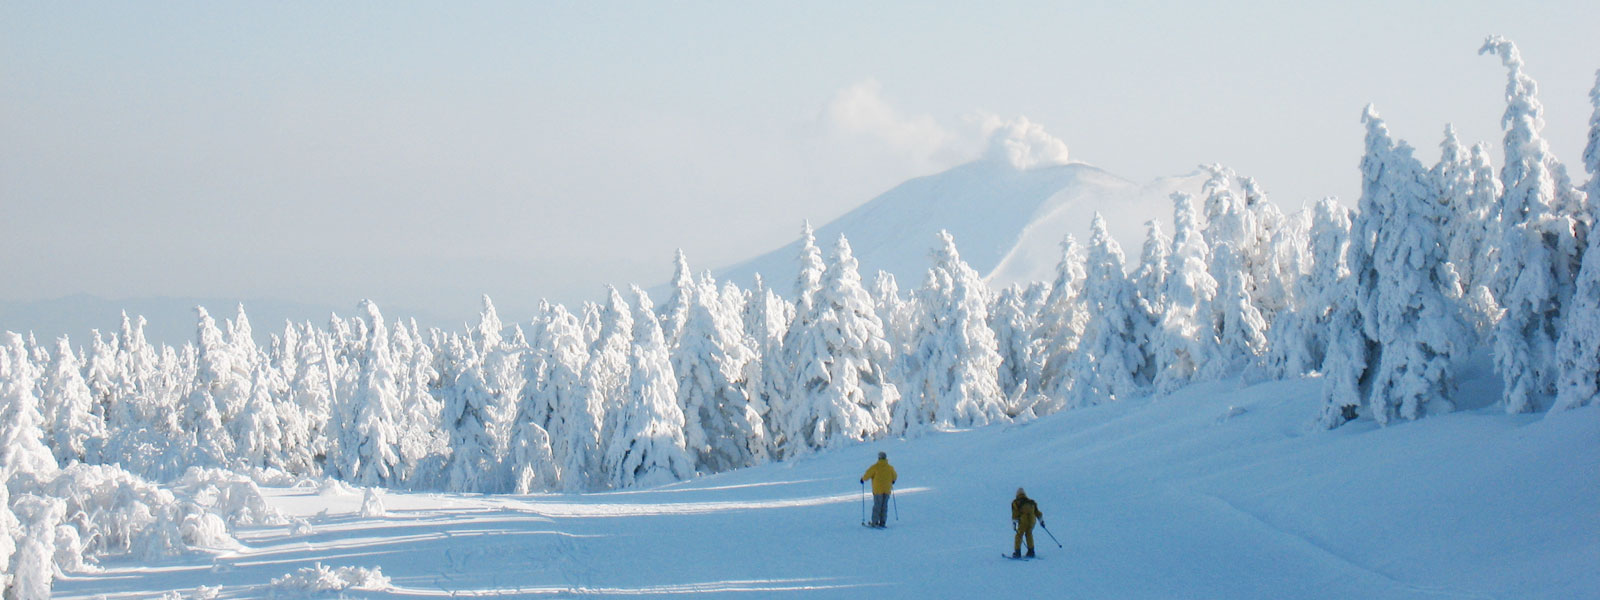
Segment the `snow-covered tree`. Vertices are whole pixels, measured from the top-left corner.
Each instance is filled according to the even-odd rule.
[[[1415,158],[1409,145],[1392,139],[1382,119],[1370,105],[1362,117],[1367,127],[1367,151],[1361,163],[1363,182],[1357,240],[1369,248],[1371,260],[1356,274],[1366,336],[1380,344],[1367,398],[1373,418],[1384,424],[1395,418],[1415,419],[1431,412],[1449,412],[1454,388],[1453,356],[1470,344],[1467,327],[1459,308],[1459,282],[1448,262],[1441,228],[1448,215],[1434,197],[1428,174]]]
[[[1038,346],[1031,334],[1036,329],[1035,316],[1028,306],[1025,289],[1019,286],[1010,286],[999,291],[989,312],[990,326],[995,335],[997,351],[1002,358],[997,373],[997,380],[1002,396],[1014,405],[1018,396],[1027,393],[1037,382],[1040,366],[1037,358]],[[1011,416],[1016,416],[1014,410],[1007,410]]]
[[[477,360],[481,366],[482,383],[489,396],[485,425],[491,443],[489,449],[494,459],[492,473],[486,474],[498,486],[505,487],[509,481],[509,472],[501,470],[505,465],[502,459],[510,453],[511,440],[519,399],[526,384],[522,360],[523,353],[528,349],[520,327],[515,327],[509,340],[498,334],[491,339],[475,334]],[[480,330],[502,325],[490,298],[483,296],[484,310],[480,320]]]
[[[703,285],[690,292],[693,299],[688,309],[677,349],[672,356],[673,369],[677,379],[678,402],[685,416],[685,440],[687,447],[695,456],[698,471],[712,473],[759,464],[767,460],[766,427],[760,414],[751,402],[749,383],[750,363],[757,358],[744,333],[741,315],[724,303],[714,285]]]
[[[43,418],[35,391],[37,381],[42,370],[33,364],[23,337],[13,332],[6,332],[6,345],[0,349],[0,476],[7,480],[22,474],[49,477],[60,469],[54,457],[44,442]]]
[[[399,399],[396,378],[397,369],[389,344],[388,329],[378,307],[372,301],[362,301],[360,308],[367,318],[362,323],[366,329],[357,375],[351,394],[346,399],[355,417],[345,432],[345,440],[341,443],[343,464],[340,471],[348,481],[365,486],[389,484],[395,473],[395,467],[399,459],[395,449],[398,433],[396,428]]]
[[[1332,307],[1338,299],[1332,295],[1342,290],[1340,282],[1349,275],[1346,254],[1350,242],[1351,212],[1332,197],[1325,197],[1312,208],[1312,221],[1307,237],[1306,250],[1308,267],[1295,284],[1295,305],[1275,322],[1270,333],[1273,371],[1279,376],[1294,376],[1322,369],[1328,341],[1328,327]]]
[[[1583,157],[1590,179],[1586,187],[1587,215],[1590,225],[1586,249],[1572,304],[1567,310],[1563,329],[1556,348],[1558,376],[1556,399],[1554,409],[1565,409],[1600,403],[1600,241],[1597,237],[1595,226],[1600,223],[1600,71],[1597,71],[1597,80],[1589,95],[1594,107],[1588,139]]]
[[[283,418],[280,414],[278,400],[288,395],[288,385],[271,365],[264,362],[255,365],[251,378],[250,395],[242,411],[235,419],[239,420],[237,446],[233,463],[255,468],[275,468],[282,469],[286,467],[285,455]]]
[[[328,334],[307,323],[290,329],[299,330],[299,342],[295,347],[295,362],[299,365],[290,381],[287,413],[298,416],[297,425],[286,430],[286,446],[291,448],[289,464],[301,466],[291,468],[292,472],[310,473],[313,466],[320,470],[329,453],[332,434],[329,424],[336,397],[333,358]]]
[[[1463,290],[1471,290],[1480,285],[1479,276],[1480,257],[1488,257],[1494,254],[1491,234],[1498,230],[1494,226],[1493,212],[1495,200],[1499,196],[1498,181],[1491,172],[1479,172],[1476,153],[1482,149],[1470,150],[1462,145],[1454,128],[1447,124],[1439,161],[1430,171],[1430,177],[1440,201],[1448,207],[1446,228],[1451,234],[1447,244],[1449,261],[1460,278]]]
[[[960,257],[953,238],[947,231],[940,231],[926,282],[915,293],[915,329],[910,338],[912,346],[904,358],[906,387],[900,400],[893,408],[892,433],[904,433],[924,426],[961,427],[981,426],[1006,419],[1005,400],[997,379],[1001,360],[995,335],[988,322],[988,291],[980,276]]]
[[[94,398],[85,380],[77,357],[70,345],[68,338],[64,336],[57,340],[57,347],[52,368],[48,377],[43,400],[50,445],[59,464],[78,462],[97,464],[101,461],[101,450],[106,440],[106,428],[103,418],[94,412]]]
[[[234,352],[213,319],[204,308],[197,306],[198,328],[195,347],[197,360],[196,379],[185,403],[181,424],[187,438],[185,446],[190,449],[188,464],[204,466],[221,466],[226,464],[233,451],[234,438],[226,432],[222,406],[233,398],[247,399],[248,382],[242,381],[238,373]]]
[[[1370,271],[1370,246],[1363,240],[1347,239],[1339,244],[1335,233],[1329,231],[1320,236],[1315,249],[1317,271],[1327,277],[1324,282],[1325,327],[1321,328],[1326,340],[1321,370],[1323,375],[1322,408],[1317,421],[1318,425],[1327,429],[1338,427],[1356,416],[1367,395],[1373,369],[1369,368],[1371,358],[1377,351],[1377,344],[1367,338],[1361,309],[1362,305],[1356,273]],[[1327,227],[1353,229],[1354,224],[1340,223],[1340,218],[1348,219],[1348,211],[1341,209],[1328,215]]]
[[[685,417],[677,402],[677,385],[659,322],[656,318],[651,301],[643,290],[635,286],[633,290],[638,312],[632,322],[634,326],[628,360],[629,401],[617,407],[612,437],[608,440],[604,471],[610,475],[610,487],[623,488],[660,485],[689,478],[694,475],[693,461],[685,447],[684,431]]]
[[[590,357],[586,367],[583,389],[590,395],[589,401],[600,408],[598,414],[603,415],[598,436],[599,443],[604,444],[613,440],[625,407],[631,400],[628,384],[630,371],[629,359],[636,327],[633,310],[616,289],[611,286],[607,303],[601,314],[598,335],[590,350]],[[603,470],[608,464],[597,463],[598,470],[589,472],[588,476],[599,478],[590,483],[597,488],[602,488],[611,484],[610,473]]]
[[[52,584],[57,570],[55,562],[56,546],[56,529],[65,517],[65,503],[60,499],[28,494],[15,499],[13,507],[23,526],[17,551],[12,558],[11,575],[5,594],[6,600],[47,600],[52,597]]]
[[[795,300],[797,317],[811,313],[815,295],[821,290],[826,267],[823,260],[822,253],[816,244],[814,233],[808,220],[803,223],[801,239],[802,243],[799,259],[800,266],[795,285]]]
[[[1150,346],[1155,365],[1154,387],[1157,393],[1169,393],[1189,383],[1216,355],[1217,342],[1210,316],[1219,285],[1208,270],[1210,251],[1201,229],[1194,200],[1189,194],[1179,192],[1172,195],[1175,206],[1173,249],[1164,294],[1165,308],[1151,338]]]
[[[599,397],[586,390],[589,358],[581,322],[561,305],[555,305],[549,313],[543,336],[549,345],[550,365],[537,396],[526,403],[527,422],[539,424],[551,435],[552,452],[561,489],[571,492],[582,491],[590,485],[590,477],[598,474],[601,460],[600,435],[604,410]],[[519,480],[531,469],[525,457],[513,458],[513,470]]]
[[[450,456],[444,481],[447,490],[461,492],[502,492],[505,488],[493,479],[496,468],[495,443],[489,432],[492,397],[484,380],[483,365],[476,344],[464,343],[459,337],[449,336],[441,350],[449,369],[443,373],[441,426],[448,432]]]
[[[747,388],[750,392],[751,406],[762,419],[765,426],[769,457],[775,455],[781,429],[777,416],[783,412],[779,408],[783,404],[785,387],[789,379],[784,358],[783,340],[794,317],[792,305],[764,285],[764,281],[758,275],[744,314],[745,331],[755,355],[747,366]]]
[[[693,295],[698,286],[690,271],[685,254],[681,248],[676,251],[674,259],[674,271],[670,286],[670,293],[665,303],[661,307],[659,316],[664,335],[669,349],[675,347],[683,330],[691,305],[694,301]]]
[[[1555,374],[1554,347],[1559,334],[1562,308],[1575,292],[1573,286],[1579,263],[1576,214],[1579,192],[1571,186],[1564,166],[1553,156],[1541,134],[1543,108],[1537,97],[1537,84],[1523,70],[1523,63],[1515,44],[1496,35],[1486,40],[1479,53],[1497,53],[1508,70],[1507,107],[1503,117],[1505,162],[1500,177],[1504,190],[1498,210],[1501,221],[1500,259],[1494,291],[1504,313],[1496,328],[1494,350],[1496,366],[1505,382],[1504,402],[1508,413],[1535,412],[1554,394]]]
[[[1047,397],[1050,403],[1036,409],[1045,412],[1061,409],[1071,383],[1071,367],[1089,316],[1082,297],[1084,283],[1087,277],[1084,264],[1086,260],[1083,249],[1072,236],[1068,234],[1061,244],[1062,256],[1042,308],[1036,319],[1037,329],[1034,337],[1040,343],[1038,355],[1040,366],[1037,392]]]
[[[1218,284],[1217,292],[1211,304],[1212,312],[1207,321],[1211,325],[1216,344],[1216,355],[1200,369],[1197,375],[1200,380],[1215,380],[1241,372],[1245,367],[1254,363],[1266,352],[1268,323],[1251,296],[1251,281],[1243,252],[1232,243],[1214,244],[1210,270]]]
[[[785,437],[779,441],[782,456],[787,457],[874,438],[885,433],[889,418],[889,407],[900,398],[897,388],[888,380],[885,368],[890,350],[870,296],[861,284],[858,267],[847,240],[842,235],[823,273],[822,283],[813,300],[801,308],[783,344],[792,379],[787,387],[792,402],[780,416]]]
[[[431,346],[423,340],[421,331],[415,320],[396,322],[390,345],[397,366],[396,381],[400,410],[397,433],[396,451],[401,460],[396,466],[397,479],[413,488],[434,488],[440,486],[438,468],[433,461],[445,454],[447,432],[441,429],[443,404],[433,393],[434,387],[442,388],[445,384],[435,366],[437,358]]]
[[[1072,382],[1066,402],[1069,407],[1082,407],[1129,398],[1140,393],[1146,383],[1138,380],[1146,361],[1141,345],[1149,337],[1135,287],[1126,274],[1123,254],[1117,242],[1108,232],[1104,218],[1098,212],[1093,216],[1091,237],[1085,267],[1084,301],[1089,317],[1072,368]]]

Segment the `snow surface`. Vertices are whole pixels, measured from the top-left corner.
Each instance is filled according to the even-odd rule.
[[[1062,412],[1036,421],[866,444],[652,489],[582,495],[382,494],[384,517],[361,517],[363,491],[337,488],[262,488],[292,524],[237,528],[244,549],[147,563],[109,563],[99,572],[66,575],[55,583],[56,598],[290,597],[336,586],[286,584],[326,573],[374,575],[318,597],[374,598],[639,596],[931,598],[935,597],[1188,598],[1598,598],[1600,586],[1600,406],[1544,415],[1506,415],[1495,405],[1384,427],[1360,420],[1330,432],[1313,431],[1321,381],[1300,379],[1242,387],[1236,382],[1194,386],[1173,395]],[[888,530],[862,528],[863,498],[854,480],[882,449],[901,474]],[[1001,560],[1010,547],[1009,502],[1018,485],[1036,499],[1061,549],[1037,530],[1039,562]],[[1465,381],[1463,394],[1492,396],[1496,386],[1486,379]],[[1458,401],[1464,407],[1489,405],[1485,398]]]

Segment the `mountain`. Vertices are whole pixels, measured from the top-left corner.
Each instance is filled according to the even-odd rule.
[[[1205,176],[1199,173],[1161,179],[1140,185],[1082,162],[1020,169],[1005,161],[981,160],[935,174],[909,180],[816,230],[817,242],[826,255],[841,233],[848,238],[867,282],[881,269],[894,275],[903,289],[921,283],[940,229],[951,232],[964,260],[996,286],[1053,279],[1064,237],[1069,234],[1087,243],[1093,213],[1100,212],[1131,261],[1136,260],[1145,235],[1145,223],[1152,218],[1171,223],[1173,191],[1198,193]],[[800,241],[796,240],[760,256],[716,271],[719,277],[749,287],[758,272],[772,289],[788,294],[797,269]]]

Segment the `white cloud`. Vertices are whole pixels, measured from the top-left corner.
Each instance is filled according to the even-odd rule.
[[[823,110],[822,119],[827,131],[840,142],[858,144],[865,141],[877,146],[876,150],[923,167],[946,167],[953,163],[941,165],[937,163],[971,157],[969,152],[957,152],[956,148],[964,145],[956,134],[929,115],[909,115],[891,104],[883,97],[881,84],[875,80],[865,80],[838,91]],[[968,154],[964,158],[952,154]]]
[[[1064,142],[1046,132],[1042,126],[1021,115],[1008,121],[992,115],[986,115],[983,121],[983,127],[988,143],[983,155],[986,160],[1006,161],[1019,170],[1039,166],[1065,164],[1069,162],[1068,148]]]

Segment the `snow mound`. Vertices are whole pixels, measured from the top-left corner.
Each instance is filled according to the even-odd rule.
[[[234,526],[287,525],[288,520],[268,504],[260,489],[250,477],[227,470],[194,467],[187,470],[182,478],[173,485],[174,489],[191,497],[195,503],[225,519],[226,524]]]
[[[354,590],[382,591],[390,586],[390,579],[382,574],[381,568],[344,567],[330,568],[318,562],[314,567],[306,567],[271,581],[270,598],[292,598],[311,597],[322,592]]]
[[[348,484],[330,477],[323,479],[317,489],[317,495],[324,497],[353,496],[361,494],[355,487]]]
[[[386,516],[387,512],[379,494],[375,488],[366,488],[363,500],[360,509],[360,515],[365,518],[381,517]]]

